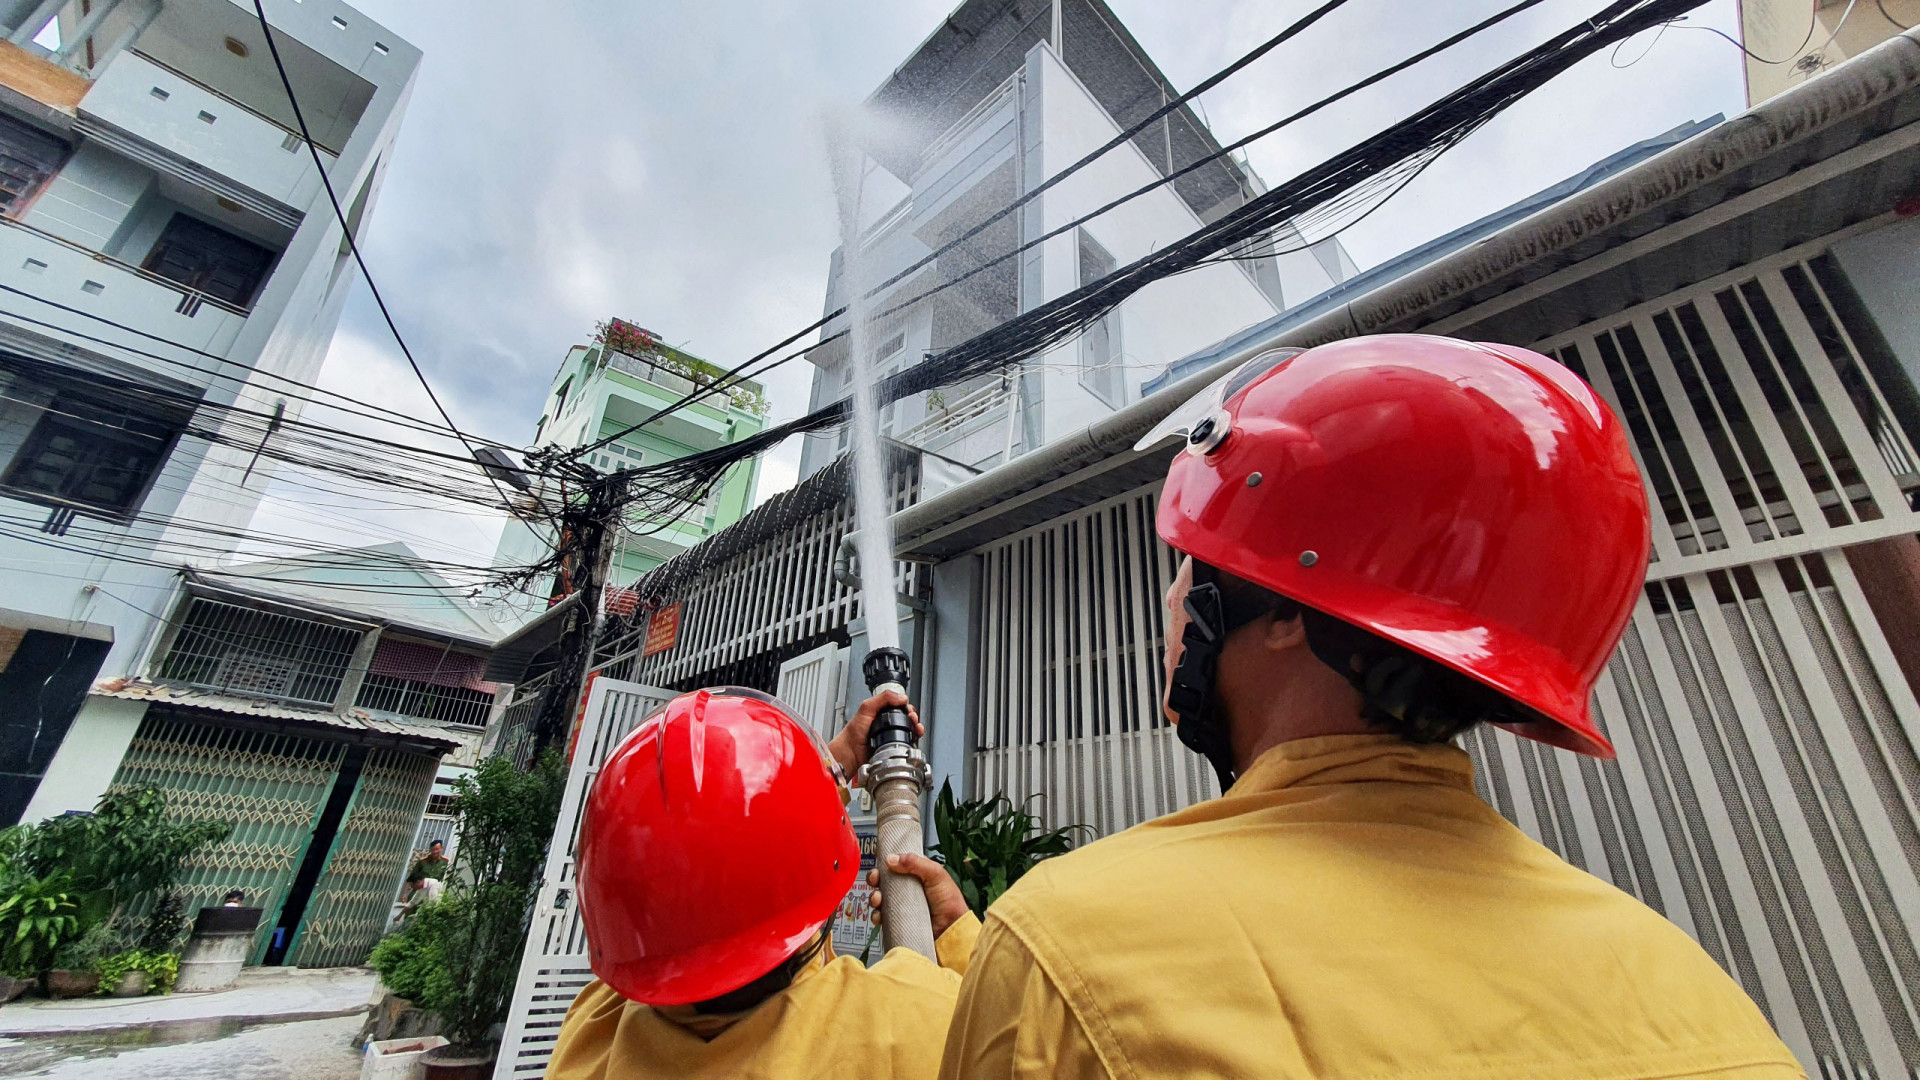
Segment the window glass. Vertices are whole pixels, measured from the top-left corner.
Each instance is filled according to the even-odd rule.
[[[1120,315],[1117,308],[1087,327],[1082,334],[1080,356],[1080,384],[1110,406],[1119,407],[1124,387],[1124,372],[1121,366]],[[1116,269],[1116,260],[1088,233],[1082,229],[1079,233],[1079,281],[1083,287],[1104,278]]]
[[[274,253],[262,246],[181,213],[174,214],[142,266],[147,270],[235,306],[249,306],[273,261]]]
[[[65,162],[70,150],[64,142],[12,117],[0,113],[0,213],[16,217]]]
[[[134,511],[167,457],[191,412],[184,404],[118,380],[57,369],[9,357],[0,357],[0,490],[15,497],[81,507],[116,516]]]

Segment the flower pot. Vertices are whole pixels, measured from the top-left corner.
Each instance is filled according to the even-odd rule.
[[[26,992],[33,984],[33,980],[12,978],[8,976],[0,976],[0,1003],[13,1001]]]
[[[149,990],[149,977],[145,971],[130,971],[123,974],[110,991],[110,996],[117,998],[128,998],[144,996]]]
[[[75,998],[90,995],[97,991],[100,980],[98,973],[87,971],[53,970],[46,973],[46,990],[49,997],[54,999]]]
[[[494,1069],[496,1050],[493,1046],[478,1049],[448,1045],[444,1045],[428,1051],[419,1059],[424,1080],[490,1080]]]
[[[426,1053],[446,1045],[448,1041],[440,1035],[414,1038],[373,1041],[367,1044],[364,1054],[361,1080],[420,1080],[424,1075],[424,1067],[421,1060]]]

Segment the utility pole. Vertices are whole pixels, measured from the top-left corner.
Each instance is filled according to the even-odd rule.
[[[585,499],[573,506],[562,508],[561,547],[568,549],[562,571],[576,600],[557,644],[560,660],[533,723],[532,762],[567,735],[592,667],[604,617],[604,587],[609,577],[613,548],[626,502],[627,482],[620,474],[594,477],[586,483]]]

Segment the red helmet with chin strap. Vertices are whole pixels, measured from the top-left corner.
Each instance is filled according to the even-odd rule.
[[[1220,381],[1140,441],[1143,446],[1178,430],[1188,443],[1171,465],[1156,519],[1161,539],[1194,559],[1355,626],[1453,669],[1523,706],[1504,726],[1524,736],[1597,757],[1614,755],[1588,708],[1591,691],[1622,632],[1642,587],[1651,546],[1646,492],[1621,424],[1606,404],[1563,365],[1526,349],[1419,335],[1382,335],[1263,354]]]
[[[626,999],[657,1005],[685,1005],[720,997],[767,975],[817,935],[851,888],[859,868],[860,852],[824,749],[781,702],[758,691],[728,687],[680,695],[646,719],[612,751],[596,777],[585,806],[578,847],[579,898],[594,973]]]

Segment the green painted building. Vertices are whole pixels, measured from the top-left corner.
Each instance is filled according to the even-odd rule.
[[[662,410],[722,374],[721,368],[663,343],[650,332],[616,318],[603,325],[594,344],[571,347],[552,379],[532,441],[535,446],[584,447],[638,424],[646,425],[585,456],[587,464],[605,473],[659,463],[725,445],[758,433],[766,425],[767,401],[759,383],[747,381],[654,420]],[[704,502],[666,520],[635,511],[617,542],[610,583],[622,586],[742,517],[753,504],[760,462],[757,456],[735,466]],[[538,522],[509,521],[495,555],[496,566],[534,562],[546,549]],[[517,604],[530,616],[545,606],[541,601],[522,596]]]

